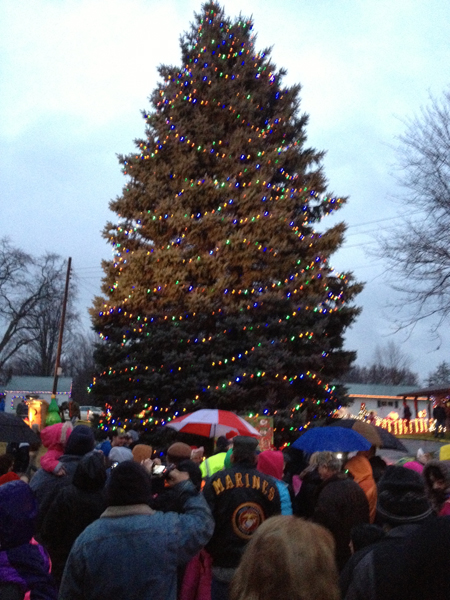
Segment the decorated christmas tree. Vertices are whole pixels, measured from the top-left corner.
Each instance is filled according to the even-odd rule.
[[[323,217],[340,208],[346,200],[328,191],[322,165],[323,154],[306,145],[307,116],[300,112],[299,86],[287,87],[283,82],[285,72],[274,66],[268,50],[256,50],[252,19],[228,19],[217,3],[206,3],[181,41],[181,67],[160,66],[161,80],[151,97],[152,109],[143,113],[146,123],[145,138],[136,141],[136,153],[119,158],[127,181],[121,196],[109,205],[116,216],[116,224],[108,223],[103,234],[114,248],[114,260],[104,263],[103,298],[96,298],[92,312],[94,325],[101,338],[96,355],[99,371],[91,389],[96,399],[108,405],[107,426],[141,424],[150,429],[196,408],[222,408],[242,414],[274,414],[279,440],[317,415],[329,414],[340,401],[332,382],[347,370],[355,354],[343,350],[343,334],[359,312],[351,303],[360,288],[348,274],[336,274],[328,259],[342,244],[345,227],[341,222],[327,230],[318,228]]]

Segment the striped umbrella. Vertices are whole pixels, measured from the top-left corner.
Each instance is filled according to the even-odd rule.
[[[194,434],[210,438],[224,436],[230,433],[237,435],[256,437],[260,437],[260,433],[244,419],[232,412],[218,409],[199,409],[201,410],[181,416],[174,419],[166,425],[180,432]]]

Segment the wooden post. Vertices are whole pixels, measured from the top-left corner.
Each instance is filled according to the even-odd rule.
[[[64,327],[65,323],[66,309],[68,297],[69,284],[71,268],[71,257],[69,257],[68,261],[66,278],[62,312],[60,326],[58,344],[55,365],[54,377],[53,382],[52,395],[56,398],[58,378],[59,374],[61,352],[62,350],[62,346]]]

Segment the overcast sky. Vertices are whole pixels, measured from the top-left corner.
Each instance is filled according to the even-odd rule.
[[[120,194],[125,181],[115,155],[133,151],[133,139],[143,136],[144,124],[139,110],[149,108],[148,97],[157,84],[157,64],[180,64],[179,36],[187,27],[202,3],[182,0],[0,0],[0,237],[6,235],[25,251],[38,254],[49,250],[71,258],[79,280],[80,304],[87,327],[89,323],[87,308],[99,290],[102,258],[110,259],[111,251],[100,234],[106,222],[115,218],[108,208],[109,201]],[[441,349],[427,337],[427,324],[421,324],[408,339],[403,332],[392,335],[394,314],[388,304],[396,298],[384,282],[383,262],[367,255],[378,233],[399,223],[400,206],[394,201],[402,193],[393,177],[396,137],[404,131],[404,119],[416,115],[432,93],[438,97],[450,83],[450,47],[449,43],[450,3],[445,0],[274,0],[245,1],[224,0],[227,15],[254,15],[257,49],[273,46],[272,56],[277,66],[287,68],[286,84],[301,83],[302,111],[309,113],[308,144],[327,151],[324,163],[330,191],[351,198],[336,218],[349,224],[346,245],[333,259],[337,271],[352,270],[358,279],[367,283],[357,302],[364,309],[356,324],[346,334],[346,347],[358,350],[358,364],[369,363],[376,347],[394,339],[411,358],[411,368],[423,378],[440,362],[449,359],[450,342],[447,328],[441,328]]]

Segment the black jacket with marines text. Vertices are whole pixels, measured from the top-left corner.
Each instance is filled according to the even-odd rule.
[[[255,468],[241,464],[236,464],[230,468],[218,472],[207,480],[204,489],[204,495],[212,511],[215,522],[215,528],[213,536],[206,548],[213,558],[213,566],[229,568],[237,568],[244,548],[254,532],[265,519],[281,513],[281,503],[276,481],[271,477],[263,474]]]

